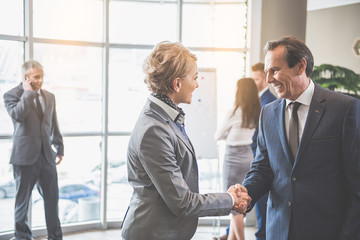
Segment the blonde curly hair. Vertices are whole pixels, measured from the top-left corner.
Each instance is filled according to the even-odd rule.
[[[165,95],[173,91],[173,80],[177,78],[182,78],[186,76],[196,62],[197,59],[195,55],[193,54],[179,42],[172,43],[167,41],[160,43],[156,45],[151,53],[147,58],[143,66],[143,70],[146,75],[144,81],[146,83],[149,90],[156,94],[160,94]]]

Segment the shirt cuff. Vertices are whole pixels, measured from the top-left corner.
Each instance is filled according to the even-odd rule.
[[[232,194],[228,192],[227,193],[231,196],[232,202],[232,206],[236,205],[235,204],[235,200]]]

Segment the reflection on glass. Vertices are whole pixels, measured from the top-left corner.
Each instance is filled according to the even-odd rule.
[[[36,37],[71,40],[77,40],[99,42],[103,40],[103,1],[99,0],[95,0],[91,1],[87,0],[54,0],[50,1],[46,0],[34,0],[34,36]]]
[[[145,44],[149,44],[153,45],[161,41],[169,40],[170,41],[175,41],[177,34],[177,7],[175,3],[164,3],[164,1],[159,1],[159,3],[154,3],[123,1],[111,1],[110,6],[109,29],[110,27],[109,36],[110,42],[115,43]]]
[[[97,131],[101,131],[102,98],[101,100],[102,88],[102,49],[94,47],[74,46],[43,44],[35,44],[34,51],[35,58],[44,66],[44,88],[55,94],[56,100],[57,115],[61,132],[74,132]]]
[[[149,94],[149,92],[144,81],[144,74],[142,70],[142,66],[144,61],[150,52],[150,50],[124,49],[110,49],[109,80],[109,131],[132,131],[133,127],[144,104]]]
[[[10,35],[21,36],[23,35],[23,24],[24,20],[23,13],[23,0],[0,0],[0,34]]]
[[[0,40],[0,102],[0,134],[12,134],[13,130],[13,124],[9,115],[4,105],[3,96],[4,93],[20,84],[21,80],[21,66],[23,63],[23,56],[24,52],[23,43],[19,42]]]
[[[12,140],[0,140],[0,211],[1,215],[0,222],[0,232],[8,231],[14,229],[14,210],[16,189],[15,186],[15,181],[13,177],[12,169],[12,165],[9,164],[12,147]]]
[[[126,136],[127,137],[109,137],[108,146],[108,183],[107,212],[107,219],[115,219],[122,220],[129,204],[132,193],[132,187],[128,184],[127,173],[127,169],[126,158],[128,142],[130,137]]]
[[[62,162],[57,166],[59,189],[59,217],[62,224],[82,221],[95,220],[99,220],[100,204],[100,176],[96,170],[101,162],[101,137],[64,137],[64,144],[65,154]],[[36,188],[33,191],[33,201],[32,222],[33,226],[45,226],[43,201]]]
[[[246,29],[243,27],[246,25],[245,16],[246,4],[184,4],[183,13],[184,14],[183,21],[183,43],[187,46],[216,47],[239,48],[245,47],[245,38]]]

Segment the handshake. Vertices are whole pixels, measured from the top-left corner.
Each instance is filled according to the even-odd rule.
[[[246,212],[248,206],[249,206],[252,199],[251,198],[248,194],[248,192],[246,188],[239,184],[235,184],[235,185],[230,186],[227,192],[231,194],[233,197],[235,201],[234,205],[232,209],[232,210],[242,214]]]

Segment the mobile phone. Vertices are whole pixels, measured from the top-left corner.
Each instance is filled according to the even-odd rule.
[[[30,84],[33,90],[34,90],[35,84],[32,82],[30,82]],[[25,80],[28,81],[29,79],[29,77],[27,76],[25,76]]]

